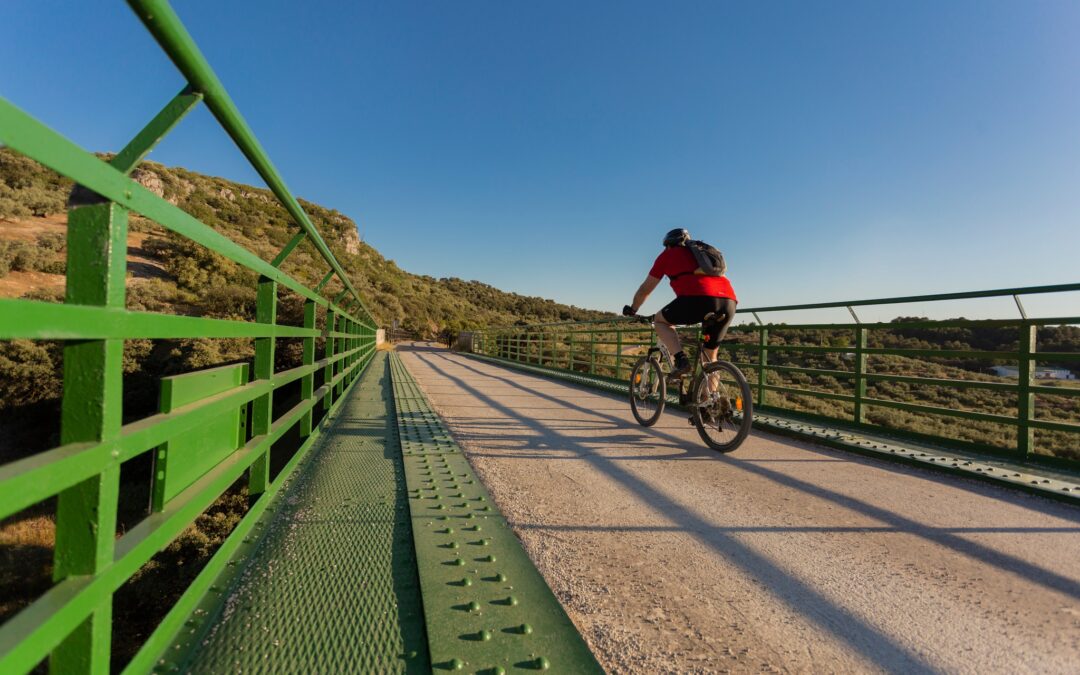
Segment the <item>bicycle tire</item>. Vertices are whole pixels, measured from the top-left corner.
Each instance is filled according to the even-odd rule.
[[[631,410],[638,423],[646,427],[653,426],[659,419],[663,412],[666,401],[666,376],[661,370],[658,362],[654,359],[642,358],[632,367],[629,384],[630,404]],[[655,410],[650,411],[646,403],[651,400]],[[650,376],[655,379],[650,380]]]
[[[694,424],[700,436],[707,446],[720,453],[732,452],[740,446],[746,438],[752,425],[753,413],[753,404],[752,393],[748,382],[739,368],[727,361],[717,361],[705,365],[694,379],[690,390]],[[709,397],[707,376],[714,374],[718,376],[729,375],[738,391],[730,392],[725,386],[726,395],[706,406],[698,405],[701,400]],[[727,399],[726,409],[722,399]]]

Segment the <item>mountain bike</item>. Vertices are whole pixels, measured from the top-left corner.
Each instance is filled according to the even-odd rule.
[[[718,317],[711,313],[703,319],[693,371],[679,375],[670,375],[674,368],[674,358],[660,340],[632,367],[629,386],[631,409],[636,420],[643,426],[652,426],[659,420],[667,402],[667,390],[670,385],[677,389],[680,404],[685,406],[692,412],[688,421],[696,427],[700,436],[708,447],[722,453],[732,452],[745,440],[752,424],[753,404],[750,386],[742,372],[732,363],[721,360],[707,362],[703,350],[704,336]],[[644,323],[652,324],[651,318],[640,316],[633,317]]]

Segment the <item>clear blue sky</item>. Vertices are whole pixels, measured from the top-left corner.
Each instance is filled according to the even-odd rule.
[[[501,288],[590,307],[618,310],[644,278],[665,230],[679,225],[724,250],[744,306],[1076,282],[1080,247],[1080,2],[524,2],[351,2],[259,0],[187,0],[173,4],[295,193],[354,217],[364,239],[411,272],[482,280]],[[116,150],[181,86],[181,78],[122,1],[5,0],[0,8],[0,94],[90,150]],[[258,184],[258,179],[202,109],[151,155],[157,161]],[[671,296],[665,283],[645,307],[656,309]]]

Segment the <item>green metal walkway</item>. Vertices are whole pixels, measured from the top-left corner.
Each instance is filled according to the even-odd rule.
[[[190,662],[176,665],[193,672],[423,672],[429,669],[403,473],[393,411],[387,359],[381,355],[375,358],[294,480],[278,495],[275,511],[267,520],[260,544],[243,560],[241,573],[203,635],[191,635]]]
[[[396,355],[377,354],[291,482],[281,490],[256,528],[260,533],[239,550],[188,623],[189,627],[156,668],[164,672],[428,672],[439,670],[497,673],[555,668],[563,672],[600,672],[599,666],[497,510],[458,447]]]

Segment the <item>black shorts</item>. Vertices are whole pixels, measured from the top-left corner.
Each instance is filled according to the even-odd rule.
[[[720,320],[711,326],[705,337],[705,347],[710,349],[717,348],[735,314],[736,304],[732,299],[706,296],[683,296],[677,298],[660,310],[664,318],[669,322],[675,325],[690,325],[700,323],[707,314],[716,313]]]

